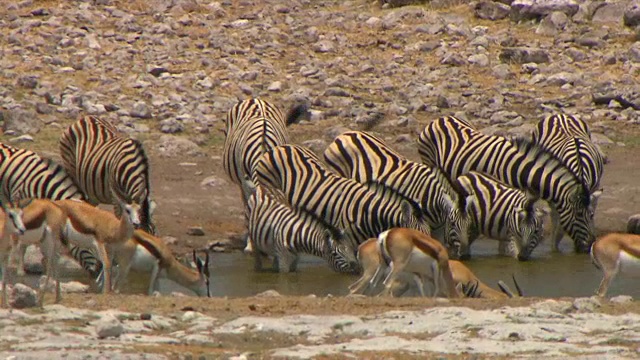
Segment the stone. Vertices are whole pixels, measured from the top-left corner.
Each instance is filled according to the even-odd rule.
[[[17,137],[11,138],[9,140],[10,143],[18,143],[33,142],[34,140],[34,139],[31,135],[25,134]]]
[[[640,214],[634,214],[629,217],[627,223],[627,233],[636,234],[640,235]]]
[[[548,51],[541,49],[537,48],[521,47],[513,47],[509,48],[504,48],[499,55],[499,59],[503,62],[507,63],[511,62],[523,64],[524,63],[546,63],[550,62],[550,57]]]
[[[132,108],[130,112],[129,111],[130,116],[137,118],[148,119],[152,117],[151,110],[147,104],[142,101],[138,101],[134,103]]]
[[[226,180],[216,176],[209,176],[204,179],[200,182],[200,186],[205,187],[220,187],[225,186],[229,183]]]
[[[35,89],[39,84],[38,76],[32,75],[23,75],[18,78],[17,82],[17,86],[29,89]]]
[[[461,66],[466,64],[467,62],[461,55],[455,52],[451,52],[446,54],[445,55],[440,62],[441,64],[455,66]]]
[[[263,292],[255,295],[255,297],[262,298],[260,297],[264,298],[281,297],[282,295],[275,290],[267,290]]]
[[[304,147],[308,148],[317,154],[322,154],[326,148],[327,146],[327,142],[321,139],[311,139],[309,140],[303,141],[302,144]]]
[[[313,44],[312,48],[315,52],[320,53],[324,53],[331,52],[335,49],[334,43],[328,40],[322,40],[318,42],[314,44]]]
[[[510,4],[511,8],[511,17],[517,21],[529,19],[539,19],[555,11],[559,11],[562,12],[568,16],[572,16],[577,13],[579,6],[577,1],[573,0],[515,0]]]
[[[620,296],[616,296],[609,299],[610,302],[618,304],[623,304],[633,302],[633,297],[626,295],[618,295]]]
[[[0,119],[3,123],[2,129],[5,134],[35,134],[39,132],[42,126],[40,119],[33,111],[16,108],[10,110],[0,111]]]
[[[480,1],[474,4],[474,13],[477,18],[491,20],[498,20],[506,18],[510,14],[511,10],[510,6],[499,2],[489,1]]]
[[[281,91],[282,89],[282,82],[278,81],[275,81],[270,84],[267,89],[268,91],[277,92]]]
[[[476,54],[468,57],[469,64],[470,63],[481,67],[485,67],[489,65],[489,57],[485,54]]]
[[[165,119],[160,122],[160,130],[162,133],[173,134],[182,132],[184,129],[184,124],[176,119],[172,118],[168,118],[170,119]]]
[[[632,44],[627,52],[627,56],[630,61],[634,63],[640,63],[640,41],[638,41]]]
[[[18,309],[28,308],[37,306],[37,296],[36,291],[29,287],[20,283],[18,283],[13,286],[11,293],[10,303],[11,307]]]
[[[492,67],[492,73],[496,78],[501,79],[505,79],[509,78],[513,76],[513,74],[511,71],[509,64],[499,64]]]
[[[157,148],[160,154],[167,157],[182,156],[186,155],[191,156],[204,156],[206,155],[197,144],[190,140],[174,135],[162,135],[157,144]]]
[[[623,21],[624,25],[634,28],[640,25],[640,0],[635,0],[624,10]]]
[[[626,6],[624,2],[618,2],[614,3],[606,2],[599,7],[595,10],[591,20],[594,23],[615,23],[619,24],[623,19],[624,13],[625,15]]]
[[[195,226],[193,227],[189,227],[187,230],[187,235],[194,236],[204,236],[205,234],[205,233],[202,227],[199,227]]]
[[[109,316],[104,316],[95,323],[95,331],[98,338],[102,339],[112,337],[119,337],[124,333],[124,328],[122,324],[119,319],[112,315],[107,315]]]
[[[596,310],[597,308],[601,307],[601,303],[599,299],[598,298],[594,296],[595,297],[583,298],[579,298],[575,299],[573,303],[573,307],[577,310],[583,312],[592,312]]]
[[[43,260],[43,256],[41,252],[37,246],[32,244],[32,245],[27,246],[25,253],[24,260],[24,271],[28,274],[42,274],[44,271]]]

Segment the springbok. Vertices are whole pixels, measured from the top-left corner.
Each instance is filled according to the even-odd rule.
[[[593,244],[591,248],[591,257],[595,266],[601,270],[604,274],[603,278],[596,293],[599,297],[605,297],[611,282],[618,273],[634,276],[640,276],[640,235],[621,233],[611,233],[598,238]]]
[[[405,228],[393,228],[381,233],[378,238],[378,244],[380,248],[380,254],[385,263],[389,264],[390,271],[383,282],[385,288],[380,295],[391,295],[395,280],[403,272],[412,273],[420,279],[417,283],[420,294],[424,296],[424,284],[434,270],[432,279],[435,290],[434,294],[438,294],[442,285],[443,291],[448,297],[461,297],[461,293],[456,287],[450,267],[447,249],[439,242],[428,235],[416,230]]]
[[[56,303],[61,301],[61,291],[58,273],[58,259],[60,252],[60,247],[63,243],[62,231],[66,218],[64,211],[49,200],[41,199],[23,199],[23,200],[3,202],[2,207],[4,211],[3,224],[2,248],[3,266],[2,270],[3,274],[2,306],[6,307],[7,302],[6,295],[6,285],[8,281],[5,276],[8,264],[18,255],[19,268],[22,268],[23,254],[16,254],[28,244],[35,244],[40,246],[46,260],[46,285],[53,276],[56,284]],[[38,305],[43,306],[46,287],[42,286],[38,290]]]
[[[204,261],[196,255],[196,251],[193,251],[193,261],[196,266],[196,270],[177,260],[169,248],[161,239],[142,230],[135,230],[132,237],[124,244],[113,249],[115,259],[118,264],[118,273],[114,283],[115,290],[119,291],[131,268],[135,270],[151,273],[148,294],[152,295],[158,287],[159,278],[165,277],[194,292],[199,296],[205,296],[210,297],[210,288],[209,253],[205,251],[205,257]]]
[[[377,238],[370,238],[359,246],[358,251],[357,258],[363,271],[362,276],[355,282],[349,286],[350,294],[359,294],[364,293],[371,288],[375,288],[383,274],[388,270],[388,266],[385,262],[380,253],[380,247]],[[517,296],[509,288],[502,280],[498,284],[502,292],[497,291],[488,286],[479,279],[469,268],[459,261],[455,260],[448,261],[456,287],[467,297],[497,299]],[[425,277],[432,281],[434,277],[434,268],[437,263],[433,262],[431,268],[425,272]],[[412,279],[419,288],[420,278],[412,274]],[[518,296],[522,296],[522,292],[514,277],[515,286],[518,291]],[[393,286],[399,286],[398,283]],[[406,290],[407,286],[403,288]]]
[[[115,254],[118,246],[122,246],[133,236],[134,228],[140,225],[138,203],[129,204],[119,197],[115,196],[122,211],[122,217],[118,220],[113,213],[93,206],[85,202],[76,200],[60,200],[53,202],[62,208],[68,217],[64,225],[63,236],[68,242],[79,247],[95,249],[100,260],[103,264],[104,283],[102,293],[108,292],[112,289],[111,280],[111,257],[107,254],[106,246],[112,248]]]

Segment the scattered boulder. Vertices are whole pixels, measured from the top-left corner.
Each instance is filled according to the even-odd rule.
[[[33,111],[18,108],[10,110],[0,111],[0,121],[3,121],[2,129],[5,134],[15,134],[19,135],[26,134],[36,134],[41,130],[42,124],[38,115]]]
[[[102,339],[112,337],[119,337],[124,332],[124,328],[121,322],[114,315],[108,315],[104,316],[95,323],[95,331],[98,338]]]
[[[157,148],[160,154],[167,157],[172,157],[180,155],[199,156],[204,156],[205,154],[200,148],[197,144],[185,138],[180,137],[171,135],[164,135],[160,137],[160,139]]]
[[[624,25],[631,27],[636,27],[640,25],[640,0],[635,0],[624,10],[623,21]]]
[[[540,19],[556,11],[562,12],[568,16],[572,16],[577,13],[579,6],[577,1],[573,0],[514,0],[511,4],[511,17],[517,21],[528,19]]]
[[[636,234],[640,235],[640,214],[634,214],[629,217],[627,223],[627,233]]]
[[[521,64],[528,63],[546,63],[550,62],[550,57],[548,51],[541,49],[537,48],[521,47],[512,47],[510,48],[504,48],[499,55],[499,59],[503,62],[508,63],[506,62],[521,63]]]
[[[510,14],[511,10],[511,6],[499,2],[491,1],[487,1],[483,0],[473,4],[474,13],[477,18],[491,20],[498,20],[506,18]]]
[[[575,299],[573,303],[573,307],[577,310],[583,312],[592,312],[601,307],[601,303],[599,299],[595,296],[593,297],[583,298],[579,298]]]
[[[11,293],[10,301],[9,302],[12,308],[20,309],[33,307],[37,306],[37,296],[36,291],[29,287],[20,283],[18,283],[13,286]]]
[[[623,19],[625,12],[626,8],[626,4],[623,2],[605,2],[599,7],[595,10],[591,20],[594,23],[620,23]]]

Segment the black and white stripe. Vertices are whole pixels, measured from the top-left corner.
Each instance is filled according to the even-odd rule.
[[[274,256],[274,264],[278,265],[279,272],[296,271],[299,254],[304,253],[320,257],[326,260],[335,271],[348,273],[357,272],[358,264],[354,254],[355,252],[348,242],[343,240],[343,234],[312,214],[300,209],[294,209],[271,196],[263,190],[261,186],[257,186],[248,201],[248,211],[249,237],[256,260],[256,267],[259,271],[262,267],[261,262],[262,255]]]
[[[154,205],[150,197],[149,162],[143,147],[139,141],[121,135],[113,125],[106,121],[92,116],[85,116],[64,131],[60,140],[60,150],[64,166],[86,196],[87,201],[95,205],[100,204],[117,204],[116,196],[120,197],[129,203],[139,203],[140,209],[141,229],[152,234],[156,232],[151,217]]]
[[[456,183],[467,195],[466,200],[466,213],[471,221],[469,240],[469,245],[481,235],[501,241],[501,252],[505,248],[503,244],[515,245],[514,256],[521,260],[527,260],[535,248],[543,239],[543,230],[545,211],[537,207],[536,202],[540,199],[522,190],[511,187],[496,179],[481,173],[472,171],[457,178]]]
[[[238,103],[230,109],[227,115],[225,125],[225,141],[223,149],[223,167],[232,181],[239,185],[247,178],[251,179],[252,168],[262,154],[273,147],[279,145],[287,144],[289,140],[287,125],[296,122],[306,109],[301,106],[294,106],[289,112],[286,118],[277,106],[263,100],[252,98]],[[242,189],[245,204],[250,195]]]
[[[365,185],[373,183],[388,187],[408,199],[419,205],[432,230],[432,236],[450,247],[452,255],[457,255],[463,244],[467,245],[466,230],[468,226],[458,205],[459,201],[458,193],[452,185],[446,175],[438,169],[414,162],[409,160],[389,147],[380,139],[370,134],[357,131],[348,131],[337,137],[327,148],[324,153],[325,162],[341,176],[353,179]]]
[[[591,133],[586,123],[575,116],[564,114],[555,114],[547,117],[537,123],[532,135],[533,140],[548,151],[556,155],[588,187],[592,194],[599,190],[605,162],[605,158],[601,151],[591,140]]]
[[[311,213],[337,228],[344,229],[354,248],[369,238],[378,236],[382,231],[395,227],[406,227],[429,233],[429,226],[419,208],[387,188],[371,189],[351,179],[340,177],[329,171],[311,151],[296,145],[277,146],[264,154],[259,160],[254,169],[253,179],[254,183],[281,192],[289,204]]]
[[[595,239],[593,215],[593,196],[586,185],[557,157],[536,144],[524,139],[517,139],[510,141],[500,136],[487,136],[460,123],[454,117],[443,117],[426,126],[419,139],[419,152],[426,165],[438,166],[453,178],[474,170],[491,175],[512,186],[529,191],[549,202],[558,211],[559,221],[563,228],[573,239],[576,252],[587,252]]]

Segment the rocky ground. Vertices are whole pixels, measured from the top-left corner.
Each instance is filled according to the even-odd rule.
[[[291,126],[292,140],[320,152],[337,135],[347,129],[374,131],[409,158],[418,159],[413,139],[427,123],[438,116],[452,114],[467,118],[488,133],[526,135],[534,122],[549,112],[562,111],[579,115],[591,125],[595,139],[613,159],[605,173],[606,189],[595,219],[599,232],[624,229],[627,216],[636,212],[635,162],[640,152],[640,69],[639,4],[628,1],[531,0],[462,2],[438,0],[413,6],[395,7],[369,1],[260,0],[220,1],[195,0],[83,1],[27,0],[0,4],[0,101],[1,141],[56,157],[60,130],[85,113],[112,120],[120,129],[145,142],[152,164],[152,188],[158,205],[157,228],[178,255],[204,246],[220,249],[244,229],[238,191],[221,170],[222,120],[232,103],[250,96],[267,98],[285,108],[302,101],[310,106],[309,116],[302,124]],[[468,301],[447,303],[421,299],[287,298],[205,299],[122,297],[69,294],[61,307],[2,313],[1,349],[7,354],[59,355],[73,348],[91,349],[89,356],[118,353],[123,357],[143,357],[133,350],[173,358],[188,352],[216,357],[312,356],[333,357],[339,352],[374,356],[374,351],[401,358],[439,353],[444,357],[492,356],[520,356],[637,357],[637,303],[596,305],[590,299],[539,300],[494,304]],[[100,326],[121,336],[98,338]]]

